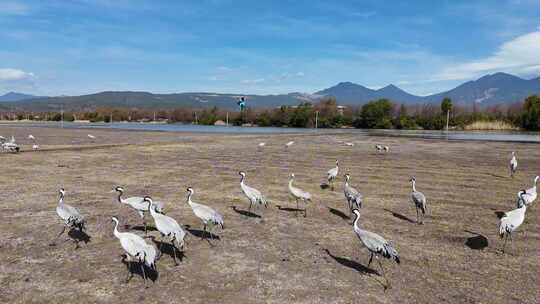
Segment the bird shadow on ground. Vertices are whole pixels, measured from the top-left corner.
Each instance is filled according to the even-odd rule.
[[[126,260],[125,255],[123,255],[122,262],[127,268],[129,272],[133,275],[137,275],[141,277],[141,279],[144,279],[141,267],[141,263],[128,261]],[[158,279],[159,275],[159,273],[155,270],[150,268],[145,264],[143,264],[145,274],[147,278],[154,282]]]
[[[304,209],[295,208],[283,207],[280,205],[276,205],[276,206],[280,211],[295,212],[304,212]]]
[[[91,241],[91,237],[85,232],[78,229],[72,229],[68,232],[68,236],[73,239],[76,243],[80,242],[84,242],[86,244],[90,242]]]
[[[261,218],[261,216],[250,211],[238,209],[236,206],[231,206],[232,210],[239,214],[248,217],[257,218]]]
[[[142,225],[132,226],[126,225],[125,227],[126,229],[130,229],[144,232],[145,231],[145,227]],[[153,231],[157,231],[157,229],[155,227],[151,226],[147,226],[147,230],[148,232]]]
[[[335,256],[327,249],[323,250],[333,259],[340,264],[344,266],[355,270],[363,274],[375,274],[380,275],[377,271],[367,267],[357,262],[343,257]]]
[[[320,188],[324,190],[325,189],[331,188],[330,187],[330,185],[326,183],[322,183],[321,185],[320,183]]]
[[[497,178],[502,178],[506,179],[507,177],[508,176],[504,176],[491,173],[487,173],[487,175]]]
[[[218,235],[211,233],[210,232],[198,229],[193,229],[189,227],[191,226],[186,226],[186,230],[192,235],[194,236],[202,239],[203,238],[220,240],[220,238]]]
[[[505,212],[501,211],[494,211],[494,213],[500,220],[505,214]]]
[[[328,208],[329,212],[337,216],[346,221],[350,220],[350,217],[341,211],[337,209],[329,207]]]
[[[174,248],[172,244],[164,241],[158,240],[154,237],[152,240],[155,245],[156,245],[158,249],[161,248],[161,252],[162,256],[164,254],[168,255],[172,258],[173,258],[176,253],[176,257],[181,263],[185,257],[184,252],[176,248],[176,251]]]
[[[472,231],[466,230],[463,231],[472,234],[476,235],[466,239],[465,245],[471,249],[477,250],[481,250],[485,248],[489,245],[488,239],[484,236],[478,233]]]
[[[401,214],[385,208],[384,210],[390,213],[395,217],[402,220],[407,221],[411,223],[416,223],[416,221],[406,216]]]

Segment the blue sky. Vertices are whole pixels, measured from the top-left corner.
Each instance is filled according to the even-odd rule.
[[[202,91],[257,94],[318,91],[342,81],[352,81],[374,89],[392,83],[414,94],[425,95],[446,90],[487,73],[505,71],[527,78],[540,75],[540,0],[442,1],[237,1],[218,0],[204,1],[82,0],[42,1],[0,0],[0,92],[17,91],[42,95],[75,95],[107,90],[133,90],[165,93],[170,92]]]

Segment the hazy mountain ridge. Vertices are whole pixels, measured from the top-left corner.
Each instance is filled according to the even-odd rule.
[[[15,92],[9,92],[3,95],[0,95],[0,102],[11,102],[29,99],[41,98],[40,96],[36,96],[28,94],[19,93]]]
[[[331,96],[335,97],[340,104],[351,105],[358,105],[380,98],[387,98],[395,102],[409,104],[438,103],[445,97],[449,97],[457,104],[473,104],[488,105],[518,102],[531,95],[540,93],[540,76],[529,80],[505,73],[497,73],[484,76],[476,80],[466,82],[448,91],[427,96],[417,96],[409,93],[392,84],[376,90],[350,82],[342,82],[332,87],[311,94],[298,92],[286,94],[268,95],[253,95],[194,92],[163,94],[155,94],[147,92],[125,91],[108,91],[78,96],[40,97],[12,92],[0,97],[0,101],[5,99],[12,98],[9,102],[2,102],[3,107],[13,107],[20,109],[38,111],[55,111],[63,107],[67,110],[89,110],[104,106],[140,108],[168,108],[181,107],[206,108],[214,106],[225,109],[238,109],[237,100],[240,96],[247,96],[248,106],[255,108],[274,108],[283,105],[297,105],[303,102],[316,102],[322,98]],[[29,99],[23,96],[31,96]]]

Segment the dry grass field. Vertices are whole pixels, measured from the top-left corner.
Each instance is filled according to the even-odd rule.
[[[526,221],[514,237],[514,251],[501,256],[497,212],[514,209],[517,190],[531,187],[534,176],[540,173],[540,151],[535,144],[466,142],[358,136],[353,134],[329,135],[230,135],[31,128],[0,126],[0,135],[15,136],[28,150],[27,134],[32,133],[39,140],[42,150],[0,155],[3,172],[0,176],[0,303],[491,303],[540,303],[540,207],[534,206],[526,213]],[[158,262],[158,274],[145,290],[141,275],[136,275],[125,284],[126,267],[121,260],[122,248],[113,234],[112,215],[120,217],[120,230],[140,233],[141,221],[133,210],[116,202],[116,195],[110,192],[115,185],[123,185],[127,195],[150,195],[166,204],[167,214],[191,228],[187,248],[179,266],[175,267],[172,257],[166,252]],[[342,190],[344,172],[350,172],[352,184],[364,194],[365,204],[362,210],[361,225],[391,241],[400,253],[401,265],[382,261],[392,287],[385,290],[376,262],[366,269],[369,256],[352,231]],[[63,227],[55,212],[60,186],[66,189],[66,202],[79,209],[87,217],[89,241],[76,250],[74,243],[69,241],[53,247],[48,244]],[[220,239],[214,248],[199,238],[200,223],[186,203],[187,186],[195,188],[194,201],[210,205],[222,213],[225,220],[225,230],[215,230]],[[246,183],[259,189],[269,198],[270,204],[261,218],[243,215],[249,204],[240,191],[238,170],[247,171]],[[292,172],[296,175],[295,185],[312,193],[314,200],[307,208],[307,218],[294,216],[295,205],[287,194],[287,175]],[[415,225],[415,210],[410,200],[410,176],[416,176],[418,189],[428,197],[428,214],[424,225]],[[335,191],[320,189],[327,170],[333,167],[336,159],[340,160],[341,170]],[[512,150],[517,151],[519,170],[514,179],[508,177],[508,158]],[[388,154],[377,154],[373,146],[377,142],[391,147]],[[283,144],[294,138],[296,144],[286,150]],[[342,141],[355,142],[355,147],[343,146]],[[93,142],[86,136],[89,132],[97,136]],[[259,149],[257,143],[266,141],[266,147]]]

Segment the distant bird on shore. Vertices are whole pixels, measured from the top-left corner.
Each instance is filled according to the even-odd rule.
[[[296,142],[292,141],[290,141],[284,145],[286,146],[284,147],[288,148],[294,144]]]
[[[267,144],[264,142],[262,142],[258,144],[258,147],[263,147]]]
[[[344,188],[344,194],[348,204],[348,210],[352,217],[352,211],[355,209],[360,209],[362,206],[362,202],[363,198],[359,191],[353,187],[349,185],[350,176],[348,173],[344,175],[345,179]]]
[[[334,189],[334,182],[339,172],[339,162],[337,159],[335,163],[337,165],[333,168],[327,171],[327,180],[333,191]]]
[[[245,184],[246,173],[240,170],[239,175],[241,176],[240,185],[241,189],[244,194],[248,199],[250,201],[250,205],[248,211],[251,211],[251,207],[254,206],[258,209],[263,205],[266,209],[267,207],[267,201],[260,191]]]
[[[147,278],[144,267],[145,263],[150,269],[156,270],[156,266],[155,264],[157,256],[156,250],[153,246],[146,243],[143,238],[133,233],[125,232],[118,232],[118,226],[119,222],[117,217],[112,216],[112,220],[115,224],[114,229],[114,236],[118,238],[122,247],[126,253],[126,259],[128,263],[128,276],[126,279],[126,283],[133,276],[131,270],[130,263],[132,259],[139,264],[144,280],[145,285],[146,287]]]
[[[375,148],[377,152],[382,152],[384,148],[383,147],[383,146],[378,144],[374,146],[376,147]]]
[[[345,146],[352,146],[350,147],[354,146],[354,143],[350,142],[345,142],[345,144],[344,142]]]
[[[396,249],[386,240],[382,237],[375,233],[362,229],[359,225],[360,213],[358,209],[354,209],[353,212],[356,216],[353,226],[353,230],[361,242],[369,251],[371,255],[367,267],[369,267],[372,261],[374,256],[378,262],[382,273],[386,280],[389,286],[389,282],[385,275],[381,262],[379,259],[380,255],[385,258],[394,260],[398,264],[400,264],[400,260],[399,255]]]
[[[59,191],[60,197],[56,208],[56,212],[63,222],[63,226],[62,230],[56,237],[50,245],[52,246],[56,245],[56,240],[65,232],[66,228],[70,229],[77,229],[81,232],[85,232],[85,224],[86,222],[84,218],[77,209],[69,205],[64,203],[65,191],[62,187]],[[77,247],[78,249],[78,241],[75,241]]]
[[[197,203],[192,201],[191,198],[194,193],[193,188],[189,187],[187,189],[188,194],[187,201],[194,213],[202,222],[204,226],[203,229],[203,239],[207,237],[207,230],[210,235],[210,238],[213,239],[213,230],[215,226],[221,226],[221,229],[224,229],[224,223],[222,215],[210,207],[202,204]],[[213,246],[210,240],[207,241]]]
[[[156,212],[155,207],[151,198],[147,196],[143,199],[148,205],[149,211],[154,220],[156,228],[161,234],[161,241],[159,251],[162,252],[163,240],[164,237],[168,238],[173,248],[173,256],[175,265],[179,265],[176,258],[176,251],[184,250],[184,240],[186,233],[181,227],[176,220],[171,217]]]
[[[307,203],[312,201],[312,197],[310,193],[293,186],[293,182],[295,177],[294,173],[291,173],[289,177],[289,182],[288,186],[290,194],[295,198],[296,202],[296,206],[297,206],[295,215],[296,213],[296,216],[299,210],[300,212],[299,205],[299,200],[302,200],[304,203],[304,217],[307,217]]]
[[[518,208],[508,212],[504,213],[500,220],[499,231],[500,237],[505,239],[502,249],[503,254],[505,251],[505,247],[509,237],[513,251],[513,246],[512,233],[517,229],[518,229],[523,222],[525,218],[525,214],[527,207],[525,203],[525,199],[526,191],[522,189],[519,194],[521,198],[518,201]]]
[[[518,164],[516,156],[514,151],[513,150],[511,155],[512,155],[509,166],[510,172],[511,177],[513,178],[515,173],[516,173],[517,168]]]
[[[119,203],[127,205],[136,211],[141,219],[142,219],[145,231],[145,235],[147,232],[147,224],[145,218],[145,213],[149,211],[147,202],[144,202],[144,198],[136,196],[123,199],[124,190],[125,191],[123,187],[118,187],[113,188],[112,192],[117,192],[118,196],[117,198]],[[163,211],[163,207],[162,203],[157,202],[153,202],[156,207],[156,211],[160,213],[164,213]]]
[[[517,193],[518,197],[518,203],[519,205],[519,200],[523,200],[525,205],[529,206],[530,205],[536,200],[537,196],[537,183],[540,178],[540,176],[536,176],[534,180],[534,184],[532,188],[527,189],[525,194],[521,195],[521,191]]]
[[[385,152],[389,152],[389,147],[387,146],[383,146],[384,153]]]
[[[96,139],[96,137],[94,135],[90,134],[86,135],[88,136],[88,139],[89,137],[92,141]]]
[[[414,203],[417,215],[417,223],[419,224],[423,224],[423,220],[426,212],[427,204],[426,198],[424,194],[416,190],[416,189],[415,185],[416,181],[415,177],[411,177],[410,181],[412,185],[412,191],[411,196],[413,203]],[[423,212],[422,213],[422,221],[419,220],[419,211]]]
[[[32,149],[34,150],[38,150],[40,148],[35,137],[31,134],[29,136],[28,134],[28,139],[33,141]]]

